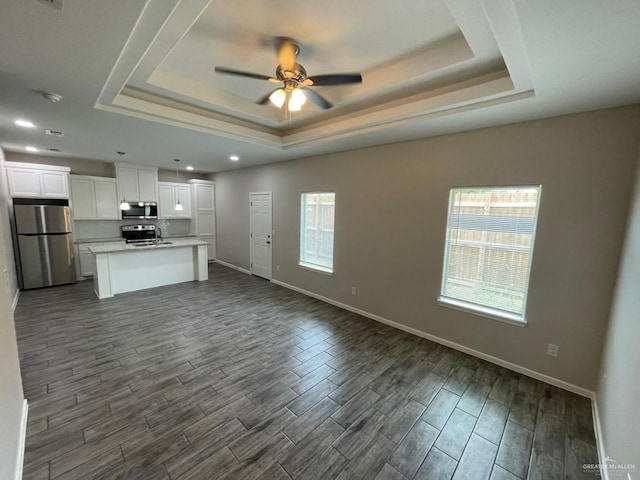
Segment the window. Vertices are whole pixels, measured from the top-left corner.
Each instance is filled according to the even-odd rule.
[[[301,226],[300,259],[299,265],[328,273],[333,273],[334,220],[335,216],[335,193],[303,193],[301,197]]]
[[[440,303],[449,306],[475,312],[490,317],[522,324],[525,320],[525,311],[541,186],[525,187],[473,188],[455,188],[450,191],[442,285]]]

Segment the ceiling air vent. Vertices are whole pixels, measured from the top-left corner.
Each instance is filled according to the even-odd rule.
[[[62,9],[63,0],[38,0],[42,3],[44,3],[53,7],[59,10],[63,10]]]
[[[60,131],[51,130],[46,128],[45,133],[48,135],[56,137],[60,137],[64,136],[64,132]]]

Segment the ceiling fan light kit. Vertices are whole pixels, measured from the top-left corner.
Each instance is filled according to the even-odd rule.
[[[360,73],[350,73],[323,75],[308,78],[305,68],[296,62],[300,49],[297,43],[291,39],[279,36],[276,40],[279,64],[276,70],[276,76],[274,77],[222,67],[215,67],[216,73],[269,81],[273,83],[282,83],[283,86],[269,93],[255,103],[265,105],[270,102],[278,108],[286,107],[288,111],[300,111],[307,99],[322,109],[327,109],[333,106],[326,98],[309,88],[315,86],[331,86],[360,83],[363,81]]]
[[[270,94],[269,99],[276,107],[280,108],[284,105],[286,98],[286,93],[284,89],[280,88],[281,89],[277,89]]]

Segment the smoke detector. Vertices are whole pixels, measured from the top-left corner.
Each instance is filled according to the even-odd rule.
[[[63,97],[59,94],[50,92],[44,92],[44,91],[40,93],[44,98],[54,103],[57,103],[61,101]]]
[[[55,130],[45,129],[45,134],[52,136],[59,137],[60,137],[64,136],[64,132]]]

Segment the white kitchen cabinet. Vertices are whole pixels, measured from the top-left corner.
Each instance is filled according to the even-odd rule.
[[[159,196],[158,215],[160,219],[168,219],[175,218],[175,204],[176,202],[175,197],[176,191],[174,186],[170,184],[159,183],[158,188]]]
[[[216,259],[216,219],[215,196],[215,183],[211,181],[193,179],[188,181],[191,186],[191,199],[192,203],[191,208],[192,215],[191,232],[198,238],[205,241],[209,244],[208,249],[208,256],[210,261]]]
[[[119,202],[117,197],[116,180],[109,178],[71,175],[71,201],[74,220],[115,220],[119,219]]]
[[[157,170],[148,170],[138,169],[138,176],[139,192],[140,196],[137,200],[147,202],[158,201],[158,189]]]
[[[195,223],[197,224],[197,230],[195,234],[199,236],[201,235],[208,236],[216,236],[215,212],[206,212],[196,211]]]
[[[118,167],[116,172],[117,178],[117,183],[119,194],[119,200],[125,199],[131,201],[135,201],[139,200],[138,170],[134,168],[122,167]]]
[[[94,275],[95,269],[95,259],[93,253],[89,252],[89,248],[103,245],[103,243],[83,243],[78,245],[79,258],[80,266],[80,273],[82,277],[90,277]]]
[[[216,259],[216,237],[214,236],[197,236],[198,240],[206,241],[208,245],[207,250],[208,260],[211,261]]]
[[[71,175],[70,177],[71,189],[71,201],[74,220],[96,219],[95,183],[91,177]]]
[[[13,168],[7,167],[7,171],[10,193],[12,197],[40,197],[41,195],[40,176],[38,170],[31,168]]]
[[[45,171],[40,172],[42,189],[42,196],[45,198],[69,198],[69,172]]]
[[[158,202],[158,190],[157,169],[152,168],[129,166],[116,164],[116,173],[118,193],[119,200],[126,199],[127,201]]]
[[[176,187],[176,200],[180,202],[183,207],[183,210],[174,212],[176,213],[176,218],[181,219],[179,218],[187,219],[192,218],[191,197],[191,188],[187,185],[182,185],[178,184]]]
[[[98,219],[111,219],[116,220],[120,219],[119,201],[117,197],[117,185],[115,179],[101,179],[95,181],[96,214]]]
[[[201,183],[206,181],[200,181],[197,183],[192,183],[195,193],[195,206],[197,210],[202,212],[207,211],[215,211],[215,185],[213,182]]]
[[[189,185],[169,182],[158,182],[159,204],[159,218],[164,219],[188,219],[192,217],[191,206],[191,190]],[[184,208],[180,211],[176,211],[175,206],[178,200]]]
[[[51,198],[64,199],[69,198],[69,167],[63,167],[15,162],[5,162],[10,194],[13,197],[30,198]]]

